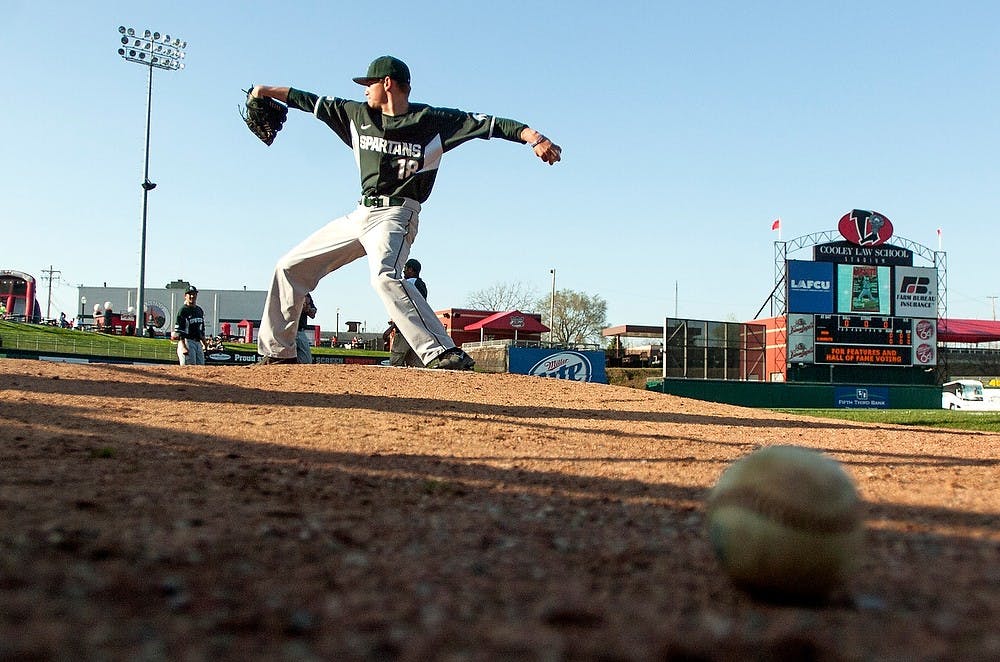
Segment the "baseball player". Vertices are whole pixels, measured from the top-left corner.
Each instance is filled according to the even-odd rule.
[[[307,327],[309,318],[315,318],[318,310],[314,303],[310,293],[306,293],[298,324],[296,338],[296,345],[297,363],[308,364],[313,363],[311,349],[311,345],[306,328]]]
[[[423,364],[410,347],[403,335],[396,330],[395,324],[390,322],[392,329],[389,361],[391,366],[423,367]],[[412,283],[423,298],[427,300],[427,287],[420,275],[422,267],[418,260],[411,258],[404,263],[403,276],[408,282]]]
[[[416,236],[421,205],[428,199],[444,153],[470,140],[496,138],[528,144],[538,158],[551,165],[561,160],[561,148],[524,122],[410,102],[410,72],[405,62],[385,55],[372,61],[365,75],[352,79],[365,87],[366,103],[319,95],[288,87],[254,86],[250,97],[277,99],[324,122],[353,151],[361,182],[361,198],[354,210],[322,227],[278,260],[264,309],[257,345],[263,363],[295,363],[295,331],[305,294],[314,290],[322,277],[367,254],[371,283],[394,323],[426,367],[466,371],[474,366],[474,360],[456,346],[416,287],[402,278],[400,271]]]
[[[177,351],[180,365],[205,365],[205,355],[204,351],[205,339],[204,313],[201,307],[196,304],[198,289],[191,285],[185,292],[184,299],[184,304],[179,310],[171,337],[178,342]]]

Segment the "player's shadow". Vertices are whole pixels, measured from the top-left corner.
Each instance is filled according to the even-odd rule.
[[[731,646],[781,651],[791,644],[823,647],[824,613],[835,613],[839,631],[849,631],[873,657],[921,652],[881,641],[870,622],[899,612],[930,622],[940,614],[988,610],[997,596],[994,559],[999,528],[996,514],[899,503],[866,504],[868,528],[860,570],[838,603],[794,607],[812,612],[773,636],[764,626],[793,607],[758,600],[733,587],[717,567],[705,531],[703,504],[707,488],[670,477],[653,481],[588,474],[586,466],[637,459],[530,457],[533,469],[518,467],[518,456],[453,457],[433,454],[341,452],[245,440],[223,420],[215,430],[182,434],[156,422],[161,411],[138,411],[109,437],[94,425],[100,411],[37,402],[4,400],[3,415],[10,422],[4,439],[0,534],[6,556],[0,596],[24,607],[19,632],[57,632],[50,641],[62,655],[100,651],[81,632],[142,632],[151,622],[168,650],[210,641],[224,652],[254,642],[280,658],[283,645],[314,656],[426,659],[441,651],[484,650],[489,657],[523,657],[537,646],[558,646],[566,658],[714,659],[708,652]],[[255,389],[209,386],[181,379],[174,386],[110,386],[112,398],[153,398],[182,411],[185,403],[237,402],[267,410],[275,406],[328,407],[331,397],[350,397],[350,406],[376,409],[401,399],[376,396],[285,393],[276,398]],[[527,408],[445,403],[431,398],[408,398],[404,410],[460,421],[471,416],[509,417],[512,426]],[[980,465],[966,457],[858,453],[863,462]],[[17,388],[97,395],[95,384],[17,376]],[[650,414],[646,421],[733,424],[731,417]],[[578,417],[589,412],[546,406],[549,419]],[[967,625],[939,636],[959,639],[986,635]],[[759,629],[728,629],[748,613],[763,623]],[[187,615],[209,613],[194,640]],[[671,451],[698,441],[663,435]],[[735,458],[741,451],[721,446],[719,451],[690,453]],[[636,412],[602,412],[611,421]],[[545,431],[557,433],[568,425],[553,423]],[[664,453],[665,468],[678,457]],[[581,462],[566,472],[560,463]]]

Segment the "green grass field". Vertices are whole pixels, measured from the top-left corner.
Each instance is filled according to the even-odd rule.
[[[112,335],[91,331],[64,329],[53,326],[0,321],[0,353],[10,349],[103,357],[176,361],[176,349],[174,343],[165,338],[150,338]],[[389,356],[387,352],[362,350],[351,350],[313,347],[313,355]],[[256,345],[241,343],[224,343],[227,349],[256,352]]]
[[[774,409],[781,412],[861,422],[893,424],[923,427],[958,429],[991,432],[1000,432],[1000,411],[963,411],[920,409],[853,410],[849,409]]]
[[[63,329],[53,326],[0,321],[0,351],[15,349],[29,351],[84,355],[106,357],[169,360],[176,357],[175,348],[169,340],[138,337],[118,336],[82,330]]]

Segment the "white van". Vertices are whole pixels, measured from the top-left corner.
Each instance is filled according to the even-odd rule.
[[[980,410],[990,410],[995,408],[995,404],[985,399],[984,394],[984,387],[981,381],[968,379],[960,379],[945,383],[942,388],[942,406],[947,409]]]

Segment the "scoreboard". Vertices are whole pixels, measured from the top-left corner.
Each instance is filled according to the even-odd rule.
[[[912,318],[848,315],[815,315],[815,362],[825,364],[881,365],[909,366],[913,364],[913,323]]]
[[[816,342],[823,343],[870,345],[912,346],[912,318],[847,315],[816,315],[815,319],[816,331]]]
[[[838,227],[843,240],[814,246],[813,260],[785,260],[787,363],[803,365],[811,363],[828,365],[925,367],[937,365],[937,332],[939,274],[936,266],[913,267],[913,250],[885,243],[892,235],[892,225],[883,215],[863,210],[853,210],[840,220]]]

